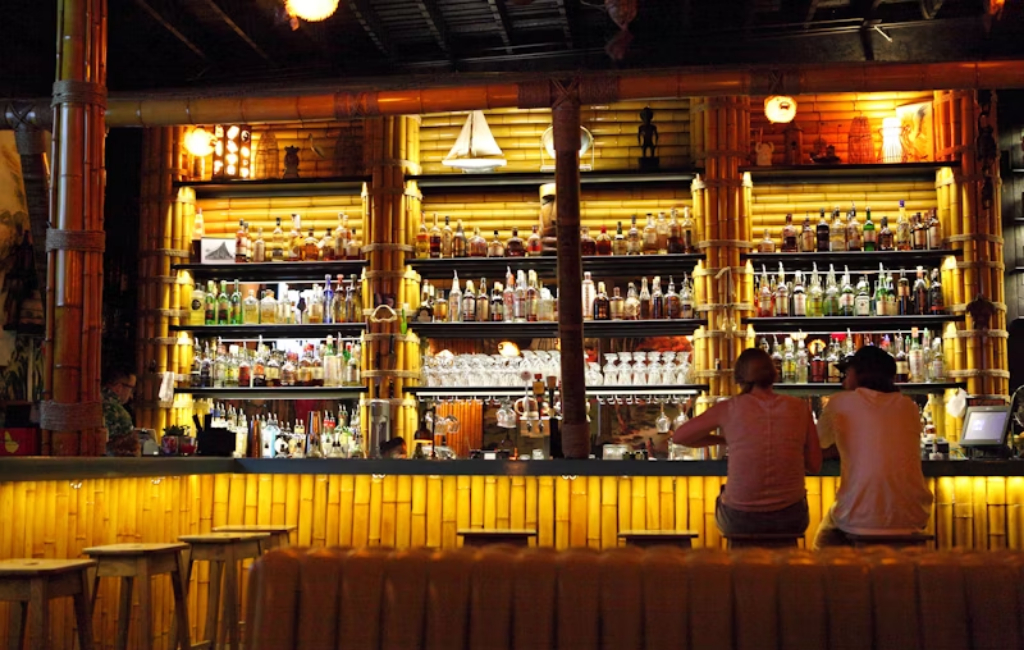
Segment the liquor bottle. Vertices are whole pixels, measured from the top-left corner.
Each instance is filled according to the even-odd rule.
[[[829,348],[825,358],[827,367],[827,379],[828,383],[839,383],[841,380],[841,373],[838,366],[841,359],[841,353],[835,336],[832,336]]]
[[[913,312],[913,303],[912,299],[909,279],[906,278],[905,271],[901,270],[899,278],[897,282],[897,305],[898,315],[911,315]]]
[[[899,315],[899,310],[896,291],[891,273],[887,273],[886,276],[884,302],[885,300],[885,315],[890,316]]]
[[[825,383],[828,372],[828,367],[823,353],[824,345],[815,345],[810,362],[810,383]]]
[[[505,246],[499,237],[498,230],[493,230],[493,239],[488,243],[487,252],[487,257],[496,257],[500,258],[505,256]]]
[[[870,207],[866,208],[865,223],[863,227],[863,250],[866,252],[873,252],[877,250],[877,234],[875,225],[872,221]]]
[[[242,320],[242,324],[251,325],[259,323],[260,310],[259,301],[255,295],[255,290],[250,289],[247,298],[243,301],[242,312],[243,310]]]
[[[325,277],[325,282],[322,296],[323,308],[323,322],[326,324],[332,324],[338,322],[335,318],[334,308],[336,303],[335,298],[335,292],[332,287],[331,277],[328,273]]]
[[[264,234],[263,229],[261,226],[258,230],[257,237],[253,244],[253,263],[263,263],[267,261],[266,254],[266,243],[264,239]]]
[[[809,217],[805,217],[802,229],[800,235],[800,252],[806,253],[816,251],[816,246],[815,235],[814,231],[811,227]]]
[[[938,218],[936,209],[932,209],[926,225],[927,227],[927,247],[931,250],[938,250],[943,247],[941,223]]]
[[[479,227],[475,227],[473,236],[468,240],[468,256],[475,258],[482,258],[487,256],[487,240],[481,235]]]
[[[505,320],[504,314],[503,285],[499,282],[495,282],[493,286],[490,301],[490,307],[489,311],[490,321],[495,322],[500,322]]]
[[[931,270],[931,282],[928,291],[928,300],[931,313],[937,315],[945,314],[944,300],[941,282],[940,271],[937,267]]]
[[[415,242],[415,257],[418,259],[425,259],[430,257],[430,235],[427,228],[425,219],[421,213],[420,223]]]
[[[669,227],[664,212],[659,212],[655,226],[657,235],[657,250],[658,254],[668,254],[668,247]]]
[[[626,237],[627,245],[627,255],[638,255],[642,253],[643,245],[639,229],[637,227],[637,219],[636,215],[632,215],[632,223]]]
[[[292,217],[292,228],[288,237],[288,261],[293,262],[301,261],[304,242],[301,232],[301,218],[299,214],[293,212]]]
[[[913,286],[912,295],[915,315],[924,315],[930,313],[928,302],[929,293],[926,281],[925,280],[923,267],[918,266],[916,279]]]
[[[679,295],[680,311],[680,317],[683,319],[693,319],[695,316],[695,307],[692,287],[685,273],[684,274]]]
[[[830,252],[836,252],[848,251],[846,226],[840,210],[837,206],[833,212],[833,219],[830,228]]]
[[[852,207],[850,213],[846,228],[847,250],[852,251],[859,251],[863,250],[863,235],[862,228],[857,218],[855,207]]]
[[[583,256],[592,256],[596,255],[596,241],[591,237],[588,226],[582,226],[580,234],[580,254]]]
[[[434,322],[449,322],[449,302],[443,291],[438,291],[436,298],[433,303],[434,307]]]
[[[855,315],[856,295],[851,280],[848,267],[843,275],[841,289],[839,297],[839,315],[845,317],[851,317]]]
[[[641,282],[641,289],[637,297],[638,303],[638,311],[635,319],[644,320],[650,320],[652,317],[652,301],[648,286],[647,277],[642,277]],[[632,289],[632,282],[630,286]],[[627,302],[629,298],[627,295]]]
[[[228,370],[227,372],[228,363],[227,352],[223,343],[219,343],[217,349],[217,353],[213,361],[213,368],[212,372],[213,380],[213,387],[218,388],[222,388],[226,386],[228,379]]]
[[[920,212],[915,215],[912,228],[913,240],[913,250],[926,250],[928,246],[928,233],[927,226],[923,223],[921,214]]]
[[[823,304],[824,296],[816,264],[814,264],[812,274],[810,286],[808,290],[807,310],[806,315],[809,317],[819,317],[823,316]]]
[[[798,269],[795,273],[792,292],[792,306],[791,315],[794,317],[803,317],[807,316],[807,297],[804,286],[802,272]],[[804,343],[801,339],[801,345]]]
[[[333,234],[334,246],[335,250],[334,255],[334,259],[345,259],[350,257],[349,251],[350,243],[353,238],[353,231],[349,228],[348,221],[348,216],[343,212],[338,213],[338,224],[335,229]],[[421,229],[424,235],[427,235],[424,222],[421,214]],[[429,235],[425,240],[427,256],[429,256]],[[351,259],[357,259],[357,256],[351,256]]]
[[[202,260],[202,240],[205,235],[205,231],[204,220],[201,208],[198,208],[195,213],[192,234],[190,254],[190,262],[193,264],[199,264]]]
[[[894,235],[888,224],[888,217],[883,216],[881,220],[881,226],[878,235],[878,251],[893,251],[895,247],[894,242]]]
[[[860,317],[868,317],[872,315],[871,302],[871,296],[869,292],[869,285],[866,277],[862,275],[861,279],[857,283],[854,307],[854,315]]]
[[[459,283],[457,272],[454,272],[454,276],[452,286],[448,298],[448,322],[456,323],[462,321],[461,309],[462,305],[462,294]]]
[[[945,358],[942,346],[942,341],[941,337],[935,337],[931,343],[931,359],[929,366],[928,375],[931,382],[942,382],[947,380],[947,369],[945,363]]]
[[[244,220],[240,220],[238,229],[236,232],[236,240],[235,263],[245,263],[247,259],[247,237],[245,229],[245,224]]]
[[[769,228],[764,228],[764,236],[758,245],[758,253],[775,253],[775,242],[770,238]]]
[[[796,356],[796,383],[805,384],[809,382],[809,356],[803,339],[798,340]]]
[[[774,298],[775,316],[780,317],[788,317],[790,313],[789,288],[786,283],[784,268],[780,261]]]
[[[271,261],[276,262],[283,262],[286,256],[285,251],[284,233],[281,227],[281,219],[279,216],[276,220],[276,224],[271,237]]]
[[[830,249],[830,228],[825,216],[825,210],[822,208],[820,212],[820,220],[816,227],[816,252],[828,252]]]
[[[598,321],[606,321],[611,320],[610,300],[606,292],[604,282],[599,282],[597,286],[597,291],[593,303],[593,320]]]
[[[595,284],[593,283],[591,272],[584,272],[581,290],[583,315],[585,320],[589,320],[593,319],[594,309],[594,302],[596,298]]]
[[[200,326],[204,324],[211,324],[206,322],[206,311],[205,307],[206,299],[206,294],[199,283],[195,283],[191,293],[190,307],[188,317],[188,324],[191,326]]]
[[[897,370],[895,380],[898,383],[905,383],[909,381],[910,373],[907,351],[909,338],[905,339],[900,336],[895,336],[895,343],[896,351],[894,356]]]
[[[796,383],[797,379],[796,356],[793,339],[787,336],[784,342],[784,348],[782,366],[782,379],[783,383]]]
[[[265,325],[274,324],[278,321],[276,319],[277,313],[277,302],[274,298],[274,291],[265,289],[263,297],[260,301],[260,323]]]
[[[773,340],[771,356],[775,372],[775,376],[779,381],[783,381],[783,368],[784,356],[782,351],[779,346],[778,338],[773,336]]]
[[[911,228],[911,223],[907,220],[906,215],[905,202],[900,199],[899,206],[899,211],[895,235],[895,249],[899,251],[908,251],[913,249],[913,238]]]
[[[557,322],[556,311],[556,302],[554,297],[549,289],[545,287],[540,290],[540,297],[538,309],[538,320],[544,322]]]
[[[667,252],[670,254],[681,254],[686,252],[686,246],[681,225],[678,220],[678,213],[677,209],[673,207],[670,211],[670,219],[668,225],[668,235]]]
[[[642,253],[645,255],[653,255],[658,253],[658,235],[656,227],[654,223],[652,213],[647,213],[647,222],[643,230]]]
[[[613,289],[613,293],[609,301],[609,308],[610,320],[616,321],[624,319],[624,300],[621,295],[619,287],[615,286]]]
[[[319,242],[314,233],[314,230],[311,226],[305,239],[302,257],[302,261],[318,261],[320,255]]]
[[[475,299],[476,301],[475,314],[477,322],[488,322],[490,319],[490,298],[487,290],[485,278],[481,278],[478,292]]]
[[[797,231],[793,223],[793,219],[792,214],[787,214],[785,218],[785,224],[782,230],[782,243],[781,252],[788,253],[793,253],[798,252],[798,240]]]
[[[457,227],[452,240],[452,257],[457,258],[463,258],[468,256],[468,241],[463,226],[461,218],[457,223]]]
[[[612,255],[620,256],[629,254],[629,245],[623,233],[622,224],[620,220],[617,224],[616,234],[612,242]]]
[[[763,318],[769,318],[775,316],[774,305],[774,294],[765,268],[762,265],[762,272],[758,291],[757,316]]]
[[[532,227],[531,232],[526,241],[526,255],[532,257],[541,256],[543,251],[542,239],[539,232],[539,226],[535,223]]]
[[[438,217],[437,213],[434,213],[433,218],[433,225],[429,233],[428,244],[429,242],[429,258],[441,258],[441,231],[438,224]]]
[[[445,258],[451,258],[453,255],[453,246],[454,232],[451,227],[450,222],[450,217],[446,214],[444,221],[444,226],[441,231],[440,250],[440,257]]]
[[[515,302],[516,280],[509,267],[507,268],[505,288],[503,292],[503,301],[504,305],[503,309],[505,322],[513,322],[515,318]]]
[[[596,254],[600,256],[608,256],[612,254],[612,241],[607,231],[606,225],[602,225],[595,242],[596,246]]]
[[[673,320],[681,318],[682,308],[680,297],[676,292],[673,278],[670,276],[667,292],[665,296],[665,305],[666,317]]]
[[[231,324],[231,305],[230,294],[228,293],[226,280],[220,281],[220,291],[217,295],[217,325],[226,325]]]
[[[640,315],[641,303],[634,283],[630,282],[627,287],[627,294],[623,306],[622,320],[636,320],[640,319]],[[649,312],[649,296],[647,302]],[[646,283],[646,277],[643,282]]]
[[[691,211],[689,206],[684,206],[683,211],[683,217],[681,222],[681,226],[684,249],[684,253],[694,253],[698,252],[697,240],[695,232],[695,225],[691,215]]]
[[[206,343],[202,356],[200,360],[200,380],[199,387],[208,388],[213,387],[213,360],[210,352],[209,343]]]
[[[241,388],[251,388],[253,383],[252,372],[252,365],[247,351],[243,348],[238,361],[238,374],[237,385]]]
[[[655,320],[663,320],[666,316],[665,311],[664,296],[661,289],[661,282],[659,276],[655,276],[653,280],[653,288],[651,292],[650,307],[650,319]],[[641,308],[642,306],[642,293],[641,291]]]
[[[516,275],[516,282],[513,297],[513,322],[527,322],[527,317],[526,305],[528,288],[525,271],[519,270]]]
[[[476,294],[474,284],[472,280],[466,280],[465,290],[461,296],[460,317],[461,322],[476,322]]]
[[[325,261],[333,261],[337,259],[337,251],[336,240],[330,228],[326,228],[324,237],[320,240],[319,245],[320,257]]]
[[[923,383],[925,380],[925,373],[924,354],[917,336],[915,333],[911,340],[910,348],[907,354],[907,360],[909,368],[909,382],[914,383]]]
[[[505,256],[510,257],[525,257],[525,245],[522,239],[518,235],[518,229],[513,226],[511,236],[505,246]]]
[[[827,276],[826,283],[822,305],[822,315],[826,317],[834,317],[840,315],[840,309],[839,290],[833,266],[831,265]]]
[[[537,322],[539,319],[539,311],[540,291],[538,277],[535,270],[529,270],[527,277],[527,281],[524,305],[524,312],[527,322]]]
[[[324,301],[323,302],[324,294],[322,288],[318,285],[314,285],[312,290],[309,293],[310,297],[307,302],[306,317],[307,324],[323,324],[325,316]]]

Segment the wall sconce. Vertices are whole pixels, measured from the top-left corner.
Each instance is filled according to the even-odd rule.
[[[881,162],[886,163],[898,163],[903,162],[903,148],[901,140],[903,126],[899,117],[888,117],[883,120],[882,127],[882,136],[883,140],[882,149]]]
[[[793,97],[782,95],[772,95],[765,99],[764,106],[765,114],[771,123],[787,123],[792,122],[796,115],[797,111],[797,103]]]
[[[592,171],[594,167],[595,149],[593,136],[589,130],[581,126],[580,129],[580,136],[581,144],[579,152],[580,160],[579,171]],[[553,126],[549,126],[542,135],[541,140],[541,161],[542,159],[541,171],[551,171],[555,169],[555,150],[553,138]],[[585,154],[590,153],[590,162],[583,162]]]
[[[213,178],[220,180],[242,179],[247,180],[251,178],[252,166],[251,135],[251,127],[247,125],[218,125],[214,130],[213,151]]]

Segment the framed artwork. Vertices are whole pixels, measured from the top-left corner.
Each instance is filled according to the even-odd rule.
[[[235,262],[236,246],[236,242],[234,238],[227,239],[223,238],[203,237],[201,243],[201,264],[227,264]]]
[[[901,141],[903,148],[904,162],[927,162],[935,160],[933,109],[932,101],[925,101],[897,107],[896,114],[900,119],[902,127]]]

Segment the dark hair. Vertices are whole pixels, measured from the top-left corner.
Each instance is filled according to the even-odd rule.
[[[844,371],[851,369],[856,371],[857,386],[885,393],[900,392],[894,383],[897,370],[896,363],[892,356],[880,348],[873,346],[865,346],[856,352],[847,365]]]
[[[741,393],[748,393],[755,387],[770,388],[776,379],[776,374],[773,360],[769,354],[760,348],[751,348],[743,351],[739,356],[734,365],[734,379],[741,388]]]
[[[136,374],[134,368],[122,362],[110,362],[104,368],[102,374],[102,385],[107,386],[111,385],[118,381],[130,378]]]
[[[393,451],[397,451],[406,443],[402,437],[395,437],[381,443],[379,447],[380,455],[385,456]]]

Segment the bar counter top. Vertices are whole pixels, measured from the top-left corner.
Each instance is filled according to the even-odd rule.
[[[477,476],[727,476],[727,461],[647,461],[551,460],[540,461],[466,460],[444,461],[391,459],[385,460],[306,459],[164,458],[41,458],[0,458],[0,481],[75,480],[93,478],[151,477],[221,474],[410,475]],[[925,477],[965,476],[978,477],[1001,477],[1024,476],[1024,460],[994,460],[990,461],[923,461]],[[838,461],[826,461],[819,476],[839,476],[840,467]]]

